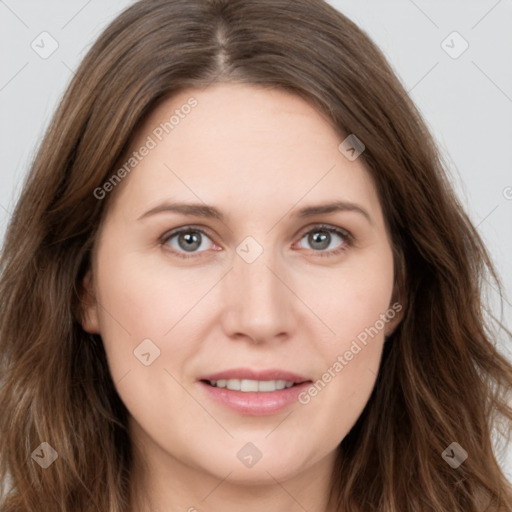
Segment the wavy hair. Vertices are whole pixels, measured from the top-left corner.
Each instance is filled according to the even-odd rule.
[[[323,0],[142,0],[127,8],[106,28],[86,55],[67,88],[34,159],[8,227],[0,262],[0,467],[2,512],[74,512],[97,511],[124,512],[129,508],[132,447],[127,430],[127,411],[116,391],[109,372],[101,338],[81,329],[83,278],[88,268],[95,237],[114,192],[99,201],[93,191],[108,180],[144,118],[162,101],[181,90],[225,81],[279,88],[300,96],[320,110],[342,137],[354,133],[367,146],[361,157],[375,183],[391,237],[395,259],[397,284],[406,315],[385,346],[377,380],[365,409],[340,445],[332,479],[331,503],[341,512],[364,510],[381,512],[426,511],[475,512],[512,510],[512,490],[492,450],[495,431],[509,441],[512,421],[508,394],[512,388],[512,366],[498,349],[497,337],[512,337],[493,316],[483,301],[485,285],[499,282],[485,247],[446,180],[446,166],[422,117],[379,48],[354,23]],[[46,440],[59,456],[45,471],[30,456]],[[458,468],[452,468],[440,455],[454,441],[470,454]]]

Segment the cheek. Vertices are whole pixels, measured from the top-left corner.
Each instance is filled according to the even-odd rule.
[[[324,337],[322,344],[317,344],[316,349],[321,355],[323,367],[314,383],[299,397],[299,401],[313,422],[314,428],[333,443],[339,442],[347,434],[362,412],[372,392],[378,372],[384,340],[384,331],[386,324],[386,316],[391,319],[395,314],[390,303],[393,287],[393,264],[391,250],[385,250],[350,267],[345,267],[329,280],[327,291],[323,296],[316,294],[317,299],[316,310],[323,312],[322,319],[334,332]]]
[[[330,333],[325,336],[321,347],[328,360],[350,348],[352,340],[357,339],[363,343],[371,339],[383,339],[385,324],[382,320],[382,315],[389,311],[394,282],[392,253],[390,247],[383,245],[361,258],[355,257],[347,264],[325,275],[321,280],[313,277],[309,287],[315,286],[316,292],[308,294],[313,304],[312,308],[330,329]]]
[[[133,253],[120,251],[118,247],[123,247],[122,242],[104,243],[98,253],[98,265],[96,270],[98,286],[97,293],[100,330],[114,380],[133,367],[138,367],[134,352],[141,343],[151,347],[146,340],[150,340],[156,346],[151,350],[153,359],[162,348],[160,340],[165,332],[172,328],[175,316],[172,305],[179,304],[180,289],[163,282],[155,272],[151,273],[147,265]]]

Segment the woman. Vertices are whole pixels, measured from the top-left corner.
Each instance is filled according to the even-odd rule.
[[[506,511],[512,508],[512,490],[492,453],[493,425],[510,433],[512,411],[507,401],[512,384],[512,367],[497,350],[480,297],[483,277],[496,277],[483,244],[448,186],[438,152],[419,114],[379,50],[351,21],[322,1],[141,0],[122,13],[96,41],[71,82],[38,153],[9,226],[2,255],[0,347],[2,366],[0,452],[4,512],[193,510],[346,511]]]

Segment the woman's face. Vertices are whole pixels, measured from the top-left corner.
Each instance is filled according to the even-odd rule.
[[[394,277],[392,252],[376,190],[360,158],[349,159],[338,148],[343,139],[309,103],[286,92],[245,85],[216,84],[204,90],[189,89],[158,106],[137,132],[121,183],[113,182],[97,192],[98,198],[112,188],[114,196],[95,246],[92,269],[85,282],[97,299],[87,307],[83,328],[101,335],[116,390],[129,411],[132,438],[155,471],[173,467],[237,481],[255,483],[281,481],[314,466],[325,468],[333,463],[336,448],[356,422],[374,387],[385,337],[398,321],[400,307],[391,303]],[[321,209],[336,202],[340,208]],[[215,388],[205,380],[220,381]]]

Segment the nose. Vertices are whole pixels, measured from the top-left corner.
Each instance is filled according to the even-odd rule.
[[[246,339],[256,343],[262,343],[276,341],[282,341],[293,336],[293,330],[297,328],[297,314],[296,309],[301,302],[294,293],[289,283],[290,279],[290,273],[282,262],[271,255],[271,251],[265,251],[254,261],[249,263],[237,254],[234,258],[233,267],[222,283],[222,297],[225,308],[222,315],[224,331],[231,338]]]

